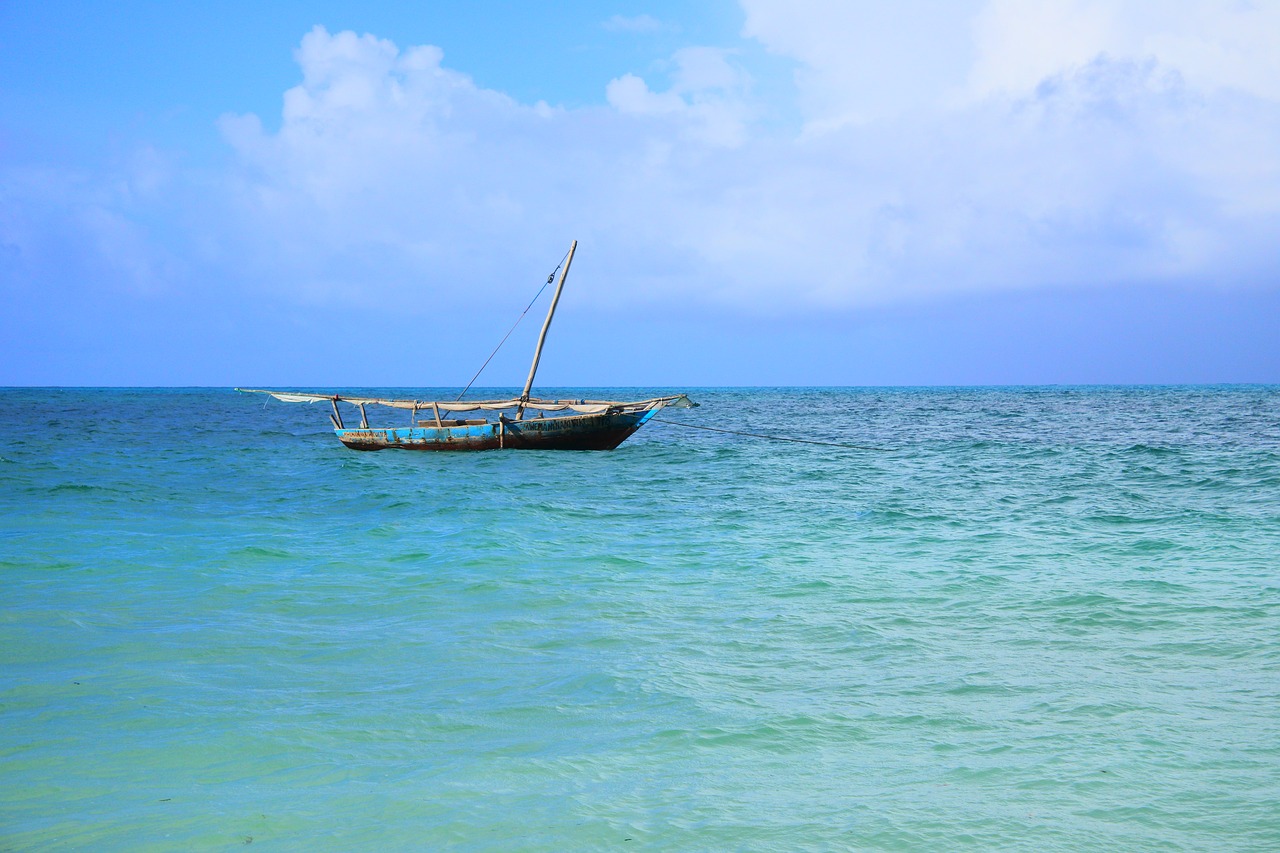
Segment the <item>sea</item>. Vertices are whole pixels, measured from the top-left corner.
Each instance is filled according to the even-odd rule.
[[[724,851],[1280,851],[1280,386],[1173,387],[541,389],[546,395],[635,399],[686,390],[700,408],[665,411],[614,452],[356,453],[336,442],[323,405],[288,404],[227,389],[7,389],[0,392],[0,850],[185,851],[189,850]],[[368,394],[447,398],[458,389],[367,389]]]

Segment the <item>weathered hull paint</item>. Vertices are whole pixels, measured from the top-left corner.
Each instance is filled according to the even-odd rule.
[[[336,429],[335,434],[347,448],[365,451],[392,449],[431,451],[472,451],[506,449],[577,450],[613,450],[656,413],[656,409],[638,412],[593,414],[441,427],[425,425],[398,428]]]

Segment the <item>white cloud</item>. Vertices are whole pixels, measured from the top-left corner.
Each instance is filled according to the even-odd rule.
[[[679,50],[673,56],[672,87],[664,92],[653,92],[643,79],[633,74],[627,74],[610,82],[605,89],[608,103],[621,113],[655,116],[679,116],[684,133],[700,141],[720,146],[735,147],[742,144],[752,112],[748,91],[751,82],[748,74],[731,64],[725,51],[706,47],[692,47]]]
[[[1280,52],[1277,48],[1277,35],[1280,31],[1280,3],[1231,0],[1128,0],[1124,3],[1095,0],[1043,0],[1034,4],[1010,0],[990,0],[973,23],[978,55],[970,76],[970,92],[978,97],[998,91],[1025,91],[1051,75],[1086,63],[1101,55],[1154,61],[1183,75],[1192,86],[1205,89],[1230,88],[1280,101]]]
[[[686,102],[674,91],[659,93],[651,91],[643,79],[633,74],[628,73],[610,82],[606,88],[606,96],[609,103],[623,113],[656,115],[679,112],[687,108]]]
[[[1259,97],[1280,101],[1280,57],[1276,34],[1280,32],[1280,3],[1231,0],[961,0],[945,3],[916,0],[887,4],[863,0],[741,0],[746,16],[743,33],[774,53],[795,60],[802,109],[812,130],[949,106],[960,106],[995,94],[1023,95],[1048,78],[1083,66],[1102,55],[1125,61],[1154,60],[1165,68],[1176,70],[1198,89],[1232,88]]]
[[[290,299],[384,304],[428,314],[467,302],[516,308],[572,237],[583,241],[575,269],[594,282],[579,298],[600,303],[643,303],[679,311],[698,303],[762,312],[803,311],[984,290],[1161,282],[1276,281],[1275,233],[1280,233],[1280,107],[1273,95],[1273,59],[1252,31],[1270,11],[1187,5],[1141,30],[1130,6],[958,4],[930,19],[927,7],[745,0],[748,36],[795,63],[804,130],[767,125],[755,80],[743,70],[746,47],[687,46],[666,60],[665,89],[632,72],[600,84],[606,104],[576,110],[520,103],[448,67],[436,46],[401,48],[373,36],[312,30],[295,53],[303,80],[284,94],[280,117],[225,116],[220,128],[236,159],[229,177],[187,179],[189,238],[202,268]],[[102,214],[80,219],[78,234],[117,234],[115,266],[140,282],[171,274],[161,248],[147,262],[164,168],[139,168],[132,193],[107,194]],[[32,229],[9,206],[0,219],[0,241],[21,248]]]
[[[481,267],[497,235],[521,230],[515,224],[541,206],[527,176],[555,181],[559,169],[538,142],[558,113],[546,107],[523,107],[504,95],[478,87],[468,76],[444,68],[438,47],[416,47],[401,52],[389,42],[347,32],[332,35],[319,26],[305,37],[297,54],[304,82],[285,93],[280,130],[268,132],[256,116],[225,116],[221,130],[239,155],[238,206],[245,228],[239,237],[253,245],[254,256],[245,259],[249,268],[268,268],[308,280],[311,293],[365,298],[349,291],[361,268],[372,266],[387,288],[396,292],[433,267],[457,271],[470,250],[481,256],[465,261]]]
[[[770,52],[795,60],[800,106],[808,123],[819,128],[866,122],[907,113],[931,110],[957,95],[973,56],[973,47],[966,32],[980,4],[975,0],[938,3],[931,0],[900,0],[894,3],[807,0],[741,0],[745,14],[744,35],[760,42]]]
[[[966,55],[973,74],[948,75],[991,93],[965,101],[929,67],[902,83],[917,99],[905,113],[835,104],[833,82],[867,65],[838,59],[843,28],[863,28],[858,43],[875,42],[881,32],[848,12],[814,21],[822,5],[810,0],[788,17],[762,0],[749,0],[749,27],[768,44],[795,50],[826,100],[816,116],[832,121],[797,138],[757,126],[752,81],[727,50],[691,46],[671,58],[668,90],[656,91],[638,74],[623,75],[605,86],[609,109],[558,110],[523,106],[445,67],[437,48],[398,49],[383,40],[315,29],[297,51],[304,82],[286,94],[281,128],[269,133],[255,117],[226,118],[223,130],[243,160],[240,200],[256,265],[277,267],[279,281],[306,280],[318,298],[357,294],[374,285],[403,294],[417,293],[428,273],[445,281],[482,280],[493,254],[533,256],[574,236],[583,237],[586,261],[619,287],[615,299],[692,300],[801,310],[984,289],[1242,276],[1273,262],[1270,236],[1280,217],[1280,154],[1273,145],[1280,109],[1259,94],[1194,87],[1178,70],[1153,57],[1094,56],[1092,47],[1113,22],[1083,15],[1045,76],[995,36],[968,52],[950,47],[947,68]],[[966,39],[1006,12],[994,4],[967,26],[926,27],[914,52],[895,67],[923,61],[929,44]],[[1020,31],[1063,20],[1046,11]],[[873,80],[853,87],[862,96],[876,88]],[[783,32],[766,31],[770,21],[784,22]]]

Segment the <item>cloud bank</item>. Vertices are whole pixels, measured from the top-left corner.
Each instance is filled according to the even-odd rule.
[[[287,300],[364,304],[379,301],[423,313],[486,300],[513,305],[574,237],[584,244],[578,264],[599,283],[583,296],[603,306],[704,307],[759,313],[815,313],[957,294],[1064,287],[1275,285],[1280,267],[1280,51],[1273,50],[1280,6],[1231,2],[1108,2],[1059,0],[1031,5],[1005,0],[949,4],[744,0],[742,41],[727,45],[688,45],[651,67],[602,81],[599,105],[572,109],[519,102],[447,66],[443,50],[317,27],[303,37],[295,55],[302,81],[284,94],[280,116],[226,115],[218,127],[232,155],[229,167],[167,178],[151,207],[132,190],[100,191],[92,210],[77,213],[79,234],[99,235],[113,273],[143,288],[198,266]],[[4,241],[21,254],[40,188],[9,176]],[[658,22],[644,15],[605,22],[615,32],[644,33]],[[785,63],[787,80],[766,80],[765,53]]]

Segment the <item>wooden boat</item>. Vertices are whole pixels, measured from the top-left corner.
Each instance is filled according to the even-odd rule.
[[[256,389],[236,389],[241,392],[266,394],[285,402],[331,402],[332,410],[330,417],[336,435],[346,447],[358,450],[402,449],[436,451],[460,451],[510,449],[613,450],[664,407],[686,408],[698,405],[682,394],[635,401],[589,400],[555,400],[530,397],[530,393],[545,342],[578,242],[574,241],[569,251],[537,343],[533,361],[522,394],[515,399],[475,401],[435,401],[403,400]],[[405,426],[370,427],[367,406],[379,406],[410,411],[410,424]],[[360,411],[360,427],[347,428],[338,403],[353,405]],[[442,416],[475,413],[493,413],[493,417],[461,419]]]

